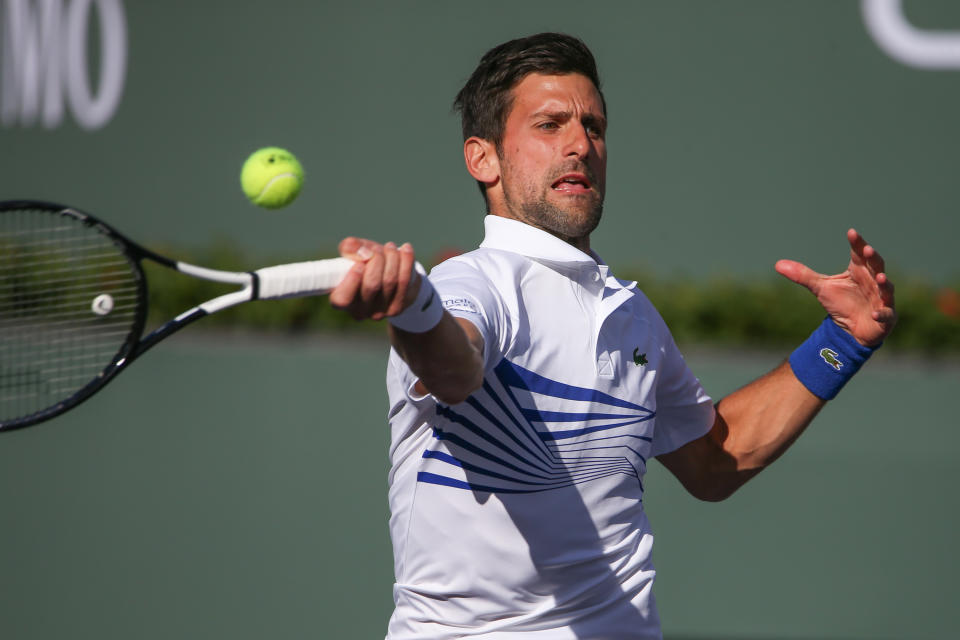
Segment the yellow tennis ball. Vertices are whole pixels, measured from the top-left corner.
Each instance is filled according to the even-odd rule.
[[[241,170],[241,185],[246,196],[256,205],[270,209],[281,208],[291,203],[299,194],[304,178],[303,170],[297,158],[290,152],[278,147],[267,147],[258,150],[248,157]]]

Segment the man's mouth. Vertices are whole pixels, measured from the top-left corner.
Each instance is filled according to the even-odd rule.
[[[583,174],[577,173],[570,173],[562,176],[551,185],[552,189],[558,191],[574,194],[575,193],[584,193],[592,189],[591,184],[587,177]]]

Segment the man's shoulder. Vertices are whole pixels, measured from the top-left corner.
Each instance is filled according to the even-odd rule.
[[[452,257],[437,265],[431,270],[430,275],[431,280],[461,279],[481,279],[495,285],[501,284],[505,281],[513,280],[517,274],[529,260],[522,255],[503,250],[481,247],[471,251]]]

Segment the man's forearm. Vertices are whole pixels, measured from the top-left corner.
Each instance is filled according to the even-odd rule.
[[[825,401],[815,396],[797,379],[788,363],[785,362],[771,372],[722,399],[717,405],[717,422],[710,436],[736,464],[736,471],[751,471],[755,474],[778,458],[798,438],[824,405]]]
[[[445,311],[440,321],[432,330],[421,333],[406,332],[391,325],[389,331],[391,343],[425,388],[420,391],[427,391],[446,404],[456,404],[466,399],[470,394],[481,386],[483,377],[483,342],[478,331],[469,321],[458,320]]]
[[[722,399],[716,406],[716,417],[712,429],[704,436],[658,458],[680,481],[691,494],[702,500],[717,501],[727,498],[750,479],[775,460],[799,437],[826,402],[809,392],[795,376],[788,363],[784,363],[771,372]]]

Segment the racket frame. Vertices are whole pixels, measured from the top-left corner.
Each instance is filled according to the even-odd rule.
[[[305,288],[303,272],[335,264],[334,270],[344,272],[353,263],[342,258],[268,267],[258,271],[242,272],[223,271],[174,260],[150,250],[131,240],[102,220],[76,208],[40,200],[14,200],[0,202],[0,212],[27,209],[46,211],[73,219],[82,224],[94,228],[115,244],[128,262],[136,282],[136,306],[135,317],[130,332],[110,362],[88,383],[69,397],[51,406],[28,415],[0,422],[0,432],[23,428],[48,420],[77,406],[108,384],[119,373],[160,341],[199,319],[232,306],[256,299],[274,299],[323,293],[332,289],[332,285],[313,289]],[[144,336],[148,312],[149,285],[142,264],[145,259],[184,274],[208,281],[238,285],[242,288],[208,300],[181,313]],[[269,278],[272,283],[270,295],[260,298],[261,276]],[[277,272],[293,273],[293,282],[282,282],[277,286]]]

